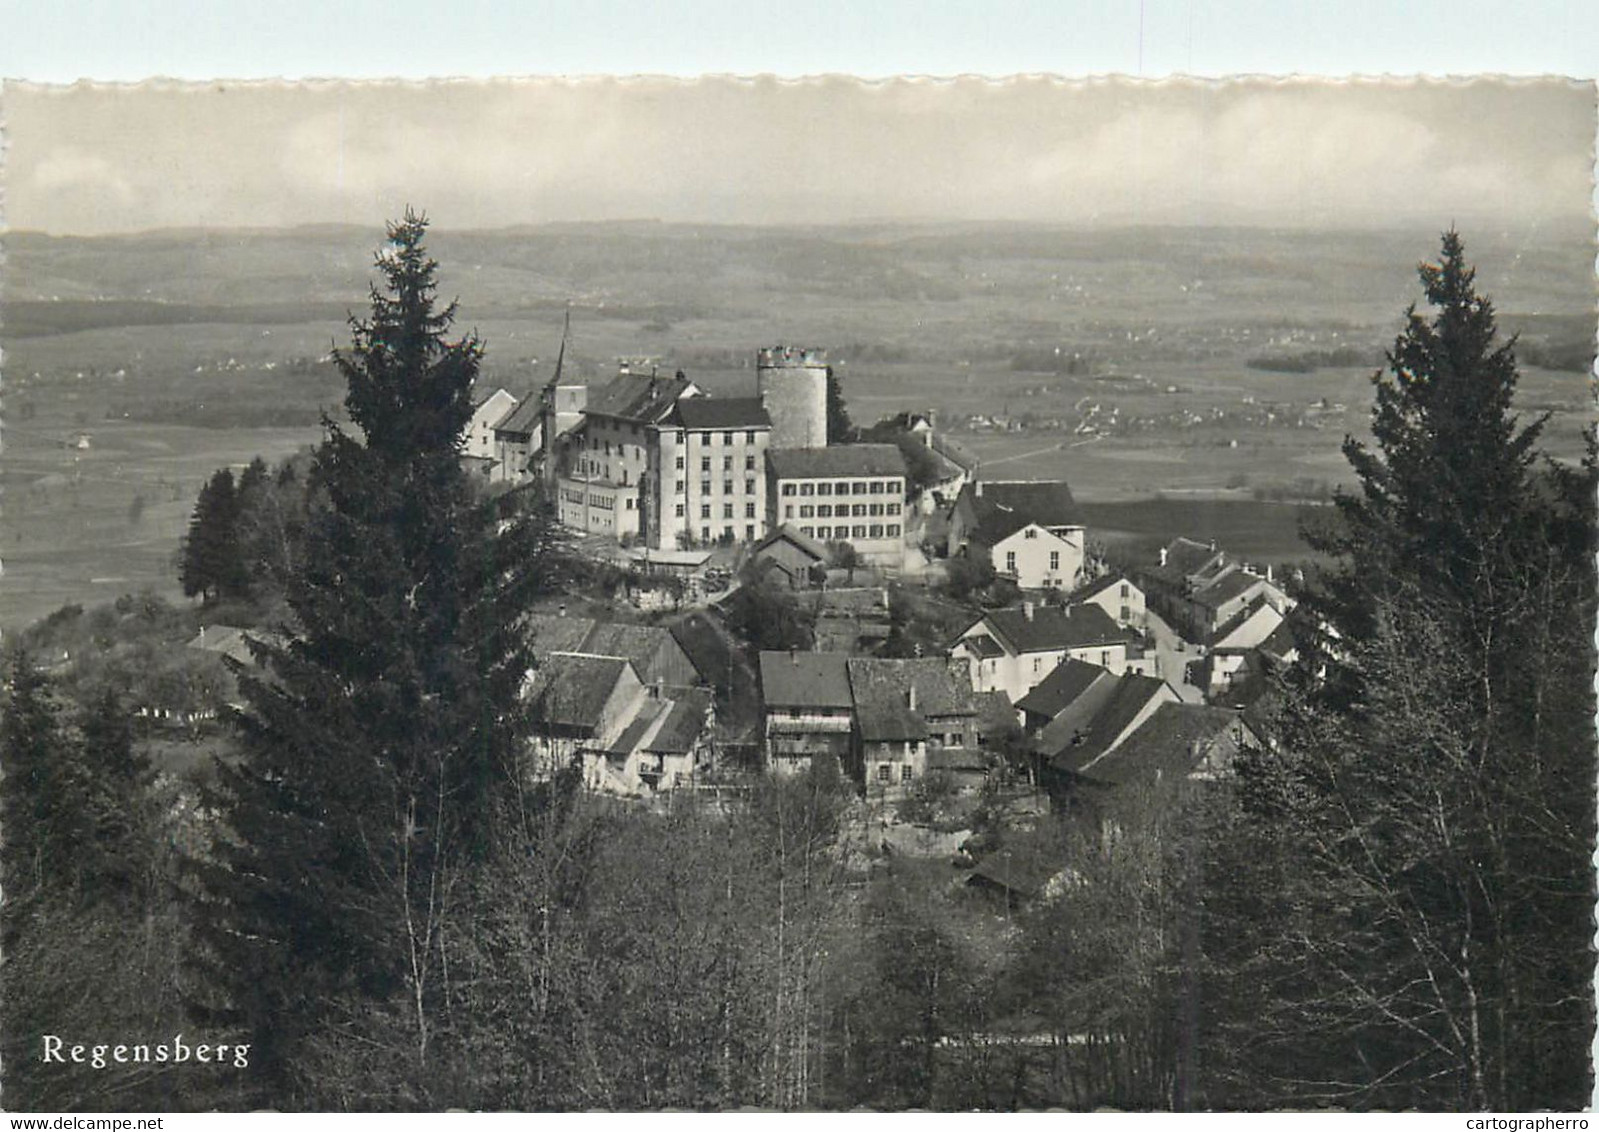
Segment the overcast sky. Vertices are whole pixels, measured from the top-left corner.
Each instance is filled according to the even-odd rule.
[[[583,81],[33,88],[6,86],[5,220],[10,228],[89,234],[172,226],[271,226],[318,222],[379,223],[410,203],[425,208],[441,229],[624,218],[741,223],[812,223],[878,219],[1042,221],[1056,223],[1241,223],[1283,226],[1473,223],[1525,224],[1585,216],[1592,197],[1595,96],[1592,84],[1549,80],[1445,82],[1186,81],[925,81],[596,79]]]

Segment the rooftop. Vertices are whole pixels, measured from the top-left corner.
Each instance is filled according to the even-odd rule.
[[[1100,606],[1088,604],[1074,606],[1028,605],[989,611],[984,621],[994,636],[1016,653],[1078,648],[1124,643],[1131,639],[1129,632],[1123,629]]]
[[[751,555],[756,555],[779,541],[790,543],[817,561],[824,562],[830,557],[826,547],[813,538],[805,535],[793,526],[785,524],[780,526],[754,545],[751,550]]]
[[[959,643],[963,644],[980,658],[989,659],[1004,655],[1004,650],[990,635],[981,633],[964,639]]]
[[[764,651],[759,654],[762,697],[767,707],[837,709],[848,710],[854,707],[846,665],[849,657],[844,654]]]
[[[1080,772],[1083,777],[1105,785],[1120,785],[1137,781],[1150,781],[1172,776],[1185,777],[1198,766],[1209,744],[1231,726],[1239,722],[1239,713],[1225,708],[1199,704],[1164,703],[1117,747]]]
[[[722,398],[705,396],[686,398],[677,402],[675,417],[684,428],[692,430],[742,429],[770,429],[772,423],[760,398]]]
[[[1129,673],[1116,679],[1114,683],[1097,684],[1060,714],[1042,731],[1035,748],[1057,768],[1078,772],[1112,747],[1129,725],[1152,700],[1159,696],[1176,697],[1161,679]]]
[[[1097,682],[1105,680],[1114,682],[1116,678],[1108,669],[1068,657],[1053,669],[1044,680],[1018,701],[1016,706],[1022,710],[1052,720]]]
[[[1235,569],[1223,575],[1213,582],[1196,590],[1191,599],[1197,604],[1208,609],[1215,609],[1247,592],[1258,584],[1264,586],[1272,584],[1263,577],[1241,569]]]
[[[1133,585],[1125,574],[1117,573],[1110,573],[1099,578],[1078,589],[1070,596],[1073,602],[1086,602],[1123,584]]]
[[[671,713],[652,739],[647,741],[644,748],[648,753],[673,754],[685,754],[692,750],[706,727],[711,698],[707,692],[692,690],[681,694],[671,703]]]
[[[984,481],[969,483],[963,487],[959,499],[967,501],[977,518],[973,537],[980,542],[990,545],[1032,524],[1048,529],[1082,526],[1082,520],[1068,484],[1064,481]]]
[[[593,732],[598,728],[602,712],[624,670],[630,667],[629,662],[620,658],[557,652],[542,658],[533,675],[526,693],[533,704],[534,718],[543,723]]]
[[[664,377],[624,374],[618,376],[597,390],[591,391],[585,410],[586,415],[611,417],[638,423],[660,423],[682,399],[699,396],[698,386],[684,377]]]
[[[1164,548],[1165,563],[1150,568],[1150,573],[1170,583],[1176,583],[1201,573],[1220,553],[1212,544],[1202,543],[1185,537],[1179,536]]]
[[[520,434],[531,434],[534,426],[538,420],[541,408],[539,401],[536,397],[529,396],[524,398],[503,418],[493,426],[495,431]]]
[[[925,718],[937,718],[962,715],[976,715],[977,709],[969,680],[958,661],[955,665],[943,658],[892,659],[855,657],[848,660],[849,681],[856,707],[894,700],[909,707],[908,692],[915,690],[915,712]]]
[[[767,452],[767,461],[778,479],[796,479],[842,477],[905,477],[907,473],[904,455],[895,444],[855,444],[816,448],[773,449]]]

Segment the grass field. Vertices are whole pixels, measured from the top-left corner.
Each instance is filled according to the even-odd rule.
[[[1413,263],[1436,250],[1436,233],[1141,229],[1102,231],[972,225],[767,229],[638,223],[432,234],[444,297],[460,297],[459,329],[479,331],[487,349],[483,381],[525,394],[549,377],[566,305],[572,304],[571,368],[594,380],[612,375],[617,357],[652,357],[720,394],[754,394],[754,350],[780,341],[828,349],[858,424],[909,408],[938,413],[940,426],[980,456],[990,478],[1067,478],[1083,503],[1110,505],[1174,494],[1344,483],[1343,436],[1364,433],[1372,374],[1417,293]],[[93,602],[147,586],[174,593],[171,561],[201,482],[217,467],[278,458],[319,437],[318,414],[339,405],[343,386],[326,353],[349,336],[340,314],[364,309],[376,231],[331,227],[270,232],[166,232],[85,240],[8,233],[0,339],[5,351],[1,628],[14,628],[69,601]],[[1537,358],[1563,357],[1594,337],[1593,235],[1554,230],[1466,235],[1481,286]],[[1553,411],[1545,449],[1568,459],[1593,408],[1583,373],[1526,367],[1520,403],[1529,411]],[[1246,555],[1278,554],[1291,524],[1242,500],[1213,534]],[[1140,539],[1192,513],[1152,505],[1142,510],[1094,513],[1107,538]],[[1278,373],[1250,364],[1264,358],[1369,358],[1369,364]],[[971,429],[975,416],[1010,418],[1011,429]]]

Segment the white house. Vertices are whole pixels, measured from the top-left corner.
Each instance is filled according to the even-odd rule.
[[[977,479],[962,487],[950,519],[947,550],[952,555],[984,556],[991,561],[997,573],[1014,580],[1018,586],[1029,589],[1052,588],[1069,590],[1076,587],[1082,576],[1085,553],[1085,531],[1068,485],[1063,481],[988,481]]]
[[[951,646],[950,656],[968,660],[974,692],[1004,691],[1013,703],[1018,702],[1068,657],[1103,667],[1118,675],[1128,670],[1131,633],[1116,624],[1098,605],[1058,607],[1025,602],[1021,606],[990,611],[967,628]]]
[[[1123,574],[1112,573],[1095,580],[1071,595],[1069,600],[1074,604],[1092,604],[1101,608],[1122,627],[1143,630],[1147,625],[1147,603],[1144,591]]]

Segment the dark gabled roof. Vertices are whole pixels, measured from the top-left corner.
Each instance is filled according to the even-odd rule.
[[[995,636],[1017,653],[1088,647],[1105,644],[1124,643],[1131,639],[1129,632],[1121,628],[1100,606],[1089,604],[1064,607],[1035,604],[1029,617],[1026,606],[989,611],[984,620]]]
[[[581,651],[598,655],[615,656],[630,659],[641,676],[647,676],[661,650],[672,637],[667,630],[653,626],[631,624],[598,622],[583,642]]]
[[[1165,547],[1166,560],[1164,565],[1152,565],[1147,573],[1172,585],[1199,574],[1221,553],[1213,546],[1180,536]]]
[[[1131,782],[1185,777],[1197,767],[1207,745],[1228,727],[1241,721],[1240,713],[1226,708],[1198,704],[1164,703],[1117,747],[1077,773],[1083,777],[1104,785],[1121,785]]]
[[[1137,587],[1125,574],[1117,573],[1111,573],[1087,584],[1071,594],[1070,599],[1074,604],[1088,601],[1124,583]]]
[[[908,706],[908,693],[915,688],[916,713],[926,719],[976,714],[977,708],[963,664],[940,658],[855,658],[848,659],[847,667],[850,685],[857,710],[872,703],[894,701]]]
[[[1019,730],[1016,711],[1007,693],[1002,690],[974,693],[973,697],[978,712],[977,731],[980,736],[989,736]]]
[[[664,754],[685,754],[693,750],[705,730],[711,699],[708,693],[691,690],[678,695],[671,705],[671,713],[653,738],[643,745],[646,752]]]
[[[632,661],[640,677],[648,677],[655,666],[654,662],[671,636],[667,630],[658,627],[623,623],[600,622],[587,618],[533,614],[524,621],[533,636],[532,647],[536,657],[556,652],[567,652],[623,658]]]
[[[1106,668],[1068,657],[1059,664],[1035,687],[1015,704],[1022,710],[1052,720],[1098,681],[1115,681],[1116,677]]]
[[[777,479],[794,479],[844,477],[906,477],[907,471],[904,455],[895,444],[854,444],[828,447],[775,449],[767,451],[767,460]]]
[[[731,678],[731,674],[737,663],[733,644],[726,629],[707,613],[695,612],[689,614],[670,627],[670,632],[703,680],[714,686],[725,686]]]
[[[918,713],[909,709],[905,701],[885,698],[873,702],[857,704],[855,711],[861,738],[863,742],[891,742],[920,741],[926,738],[928,731],[925,719]]]
[[[1238,569],[1224,574],[1213,582],[1197,589],[1192,596],[1192,600],[1198,605],[1212,610],[1245,593],[1257,584],[1268,585],[1264,577]]]
[[[988,659],[1004,655],[1004,650],[989,634],[977,634],[971,637],[964,638],[956,644],[966,644],[979,658]]]
[[[1285,618],[1258,646],[1258,651],[1267,656],[1280,660],[1286,660],[1298,647],[1289,621]]]
[[[694,384],[685,378],[624,374],[617,377],[599,389],[591,392],[584,410],[587,415],[613,417],[638,423],[657,424],[670,413],[682,397],[694,395]]]
[[[1082,526],[1082,518],[1066,481],[981,481],[982,493],[978,495],[976,483],[969,483],[962,488],[960,499],[967,499],[974,512],[977,525],[971,537],[986,545],[991,545],[1033,523],[1047,529]]]
[[[631,753],[640,743],[651,727],[669,708],[670,704],[657,699],[646,699],[640,706],[634,718],[610,746],[607,753],[613,755],[625,756]]]
[[[724,398],[704,396],[683,399],[677,403],[675,418],[682,427],[692,430],[771,429],[771,419],[759,398]]]
[[[538,398],[529,396],[522,399],[511,412],[494,426],[494,431],[507,433],[530,434],[539,418],[541,408]]]
[[[788,542],[817,561],[826,561],[829,557],[827,549],[815,539],[805,535],[793,526],[784,523],[754,545],[751,550],[752,556],[757,555],[767,548],[780,541]]]
[[[1023,899],[1032,899],[1042,895],[1053,879],[1064,870],[1061,864],[1042,860],[1031,854],[1001,849],[982,859],[968,876],[967,884],[993,887],[1010,892]]]
[[[759,658],[763,702],[769,707],[812,707],[834,709],[851,709],[853,705],[846,663],[849,658],[845,654],[762,651]]]
[[[623,659],[558,652],[543,657],[533,673],[528,695],[533,704],[533,717],[541,723],[592,731],[598,728],[601,713],[629,662]]]
[[[1063,747],[1053,750],[1044,741],[1066,713],[1056,719],[1040,736],[1040,752],[1049,757],[1055,768],[1079,773],[1111,749],[1121,734],[1146,706],[1167,687],[1161,679],[1129,673],[1120,677],[1110,694],[1081,731],[1080,741],[1074,741],[1070,735]]]
[[[536,657],[555,652],[593,652],[581,647],[596,624],[592,619],[584,617],[569,617],[544,614],[532,614],[524,619],[524,625],[532,637],[531,647]]]

